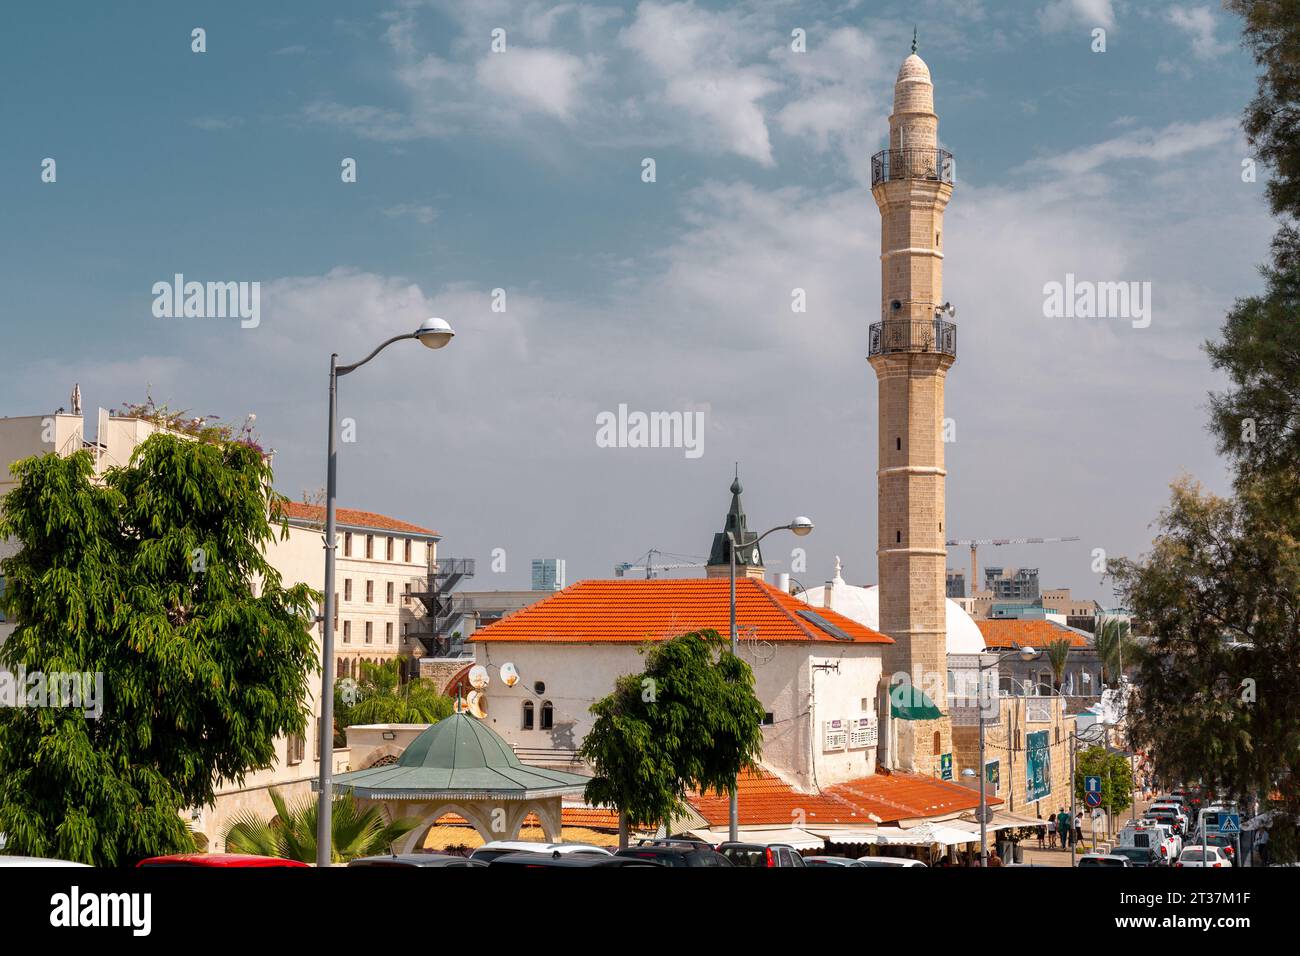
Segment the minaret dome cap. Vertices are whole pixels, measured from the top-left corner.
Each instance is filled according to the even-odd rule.
[[[928,66],[918,54],[912,53],[904,61],[897,75],[896,85],[911,82],[920,82],[932,85],[931,75]]]

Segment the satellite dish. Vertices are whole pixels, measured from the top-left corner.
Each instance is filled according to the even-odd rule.
[[[488,670],[482,665],[475,664],[469,671],[468,679],[471,686],[479,690],[486,688],[489,684],[490,680]]]
[[[471,692],[467,695],[465,708],[468,713],[478,719],[483,721],[487,716],[487,699],[485,694],[480,691],[476,690]]]
[[[515,664],[507,662],[502,664],[499,670],[499,675],[503,683],[508,687],[512,687],[521,679]]]

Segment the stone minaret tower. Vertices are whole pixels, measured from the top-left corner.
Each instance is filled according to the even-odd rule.
[[[934,719],[897,720],[897,767],[938,775],[941,754],[952,753],[946,694],[944,392],[946,373],[955,360],[955,326],[948,320],[955,311],[942,300],[943,214],[953,190],[952,155],[939,148],[930,69],[916,53],[914,39],[912,53],[903,63],[896,82],[888,148],[872,158],[872,193],[881,213],[881,320],[871,326],[869,359],[878,379],[878,558],[880,630],[895,640],[885,661],[890,673],[904,672],[945,715]]]

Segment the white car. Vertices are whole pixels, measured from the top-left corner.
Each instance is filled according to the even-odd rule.
[[[1183,847],[1183,842],[1170,825],[1151,818],[1144,818],[1135,824],[1130,823],[1119,832],[1118,845],[1122,847],[1153,848],[1158,850],[1163,861],[1171,864],[1177,859]]]
[[[1123,856],[1103,853],[1087,853],[1080,856],[1077,862],[1077,868],[1108,868],[1112,867],[1119,868],[1131,868],[1132,864],[1129,859]]]
[[[1182,852],[1174,866],[1181,868],[1231,868],[1232,864],[1226,853],[1217,847],[1209,846],[1204,848],[1199,845],[1189,845]]]
[[[523,852],[553,854],[575,854],[609,856],[614,855],[609,849],[595,845],[575,842],[555,843],[547,843],[536,841],[493,841],[476,848],[470,855],[470,859],[487,863],[506,854]]]
[[[1176,823],[1175,829],[1180,835],[1185,837],[1190,831],[1190,820],[1186,812],[1181,805],[1174,803],[1156,803],[1147,808],[1146,816],[1163,822]]]
[[[926,863],[913,859],[890,857],[862,857],[857,860],[857,865],[871,867],[927,867]]]
[[[58,859],[21,856],[0,855],[0,867],[86,867],[86,864]]]

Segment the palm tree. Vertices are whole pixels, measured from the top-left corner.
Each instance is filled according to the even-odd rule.
[[[317,800],[309,796],[289,806],[279,792],[272,788],[270,795],[277,815],[269,821],[249,811],[242,812],[225,832],[225,844],[228,852],[246,853],[290,859],[310,863],[316,860]],[[386,823],[378,805],[362,810],[354,797],[347,795],[334,798],[331,818],[332,832],[331,841],[333,862],[344,862],[364,856],[387,852],[391,845],[418,825],[418,821],[406,818]]]
[[[454,707],[452,699],[438,692],[437,685],[428,679],[417,678],[405,684],[400,681],[400,661],[395,658],[381,664],[362,663],[354,700],[341,708],[336,694],[336,727],[340,733],[349,726],[360,724],[389,723],[434,723],[452,714]]]
[[[1134,646],[1127,621],[1117,618],[1104,618],[1098,625],[1095,638],[1095,648],[1103,669],[1102,679],[1104,684],[1112,684],[1114,678],[1122,674],[1124,660],[1132,662],[1134,658]]]
[[[1071,647],[1069,639],[1061,638],[1047,643],[1045,650],[1053,673],[1055,690],[1060,691],[1063,682],[1065,670]]]

